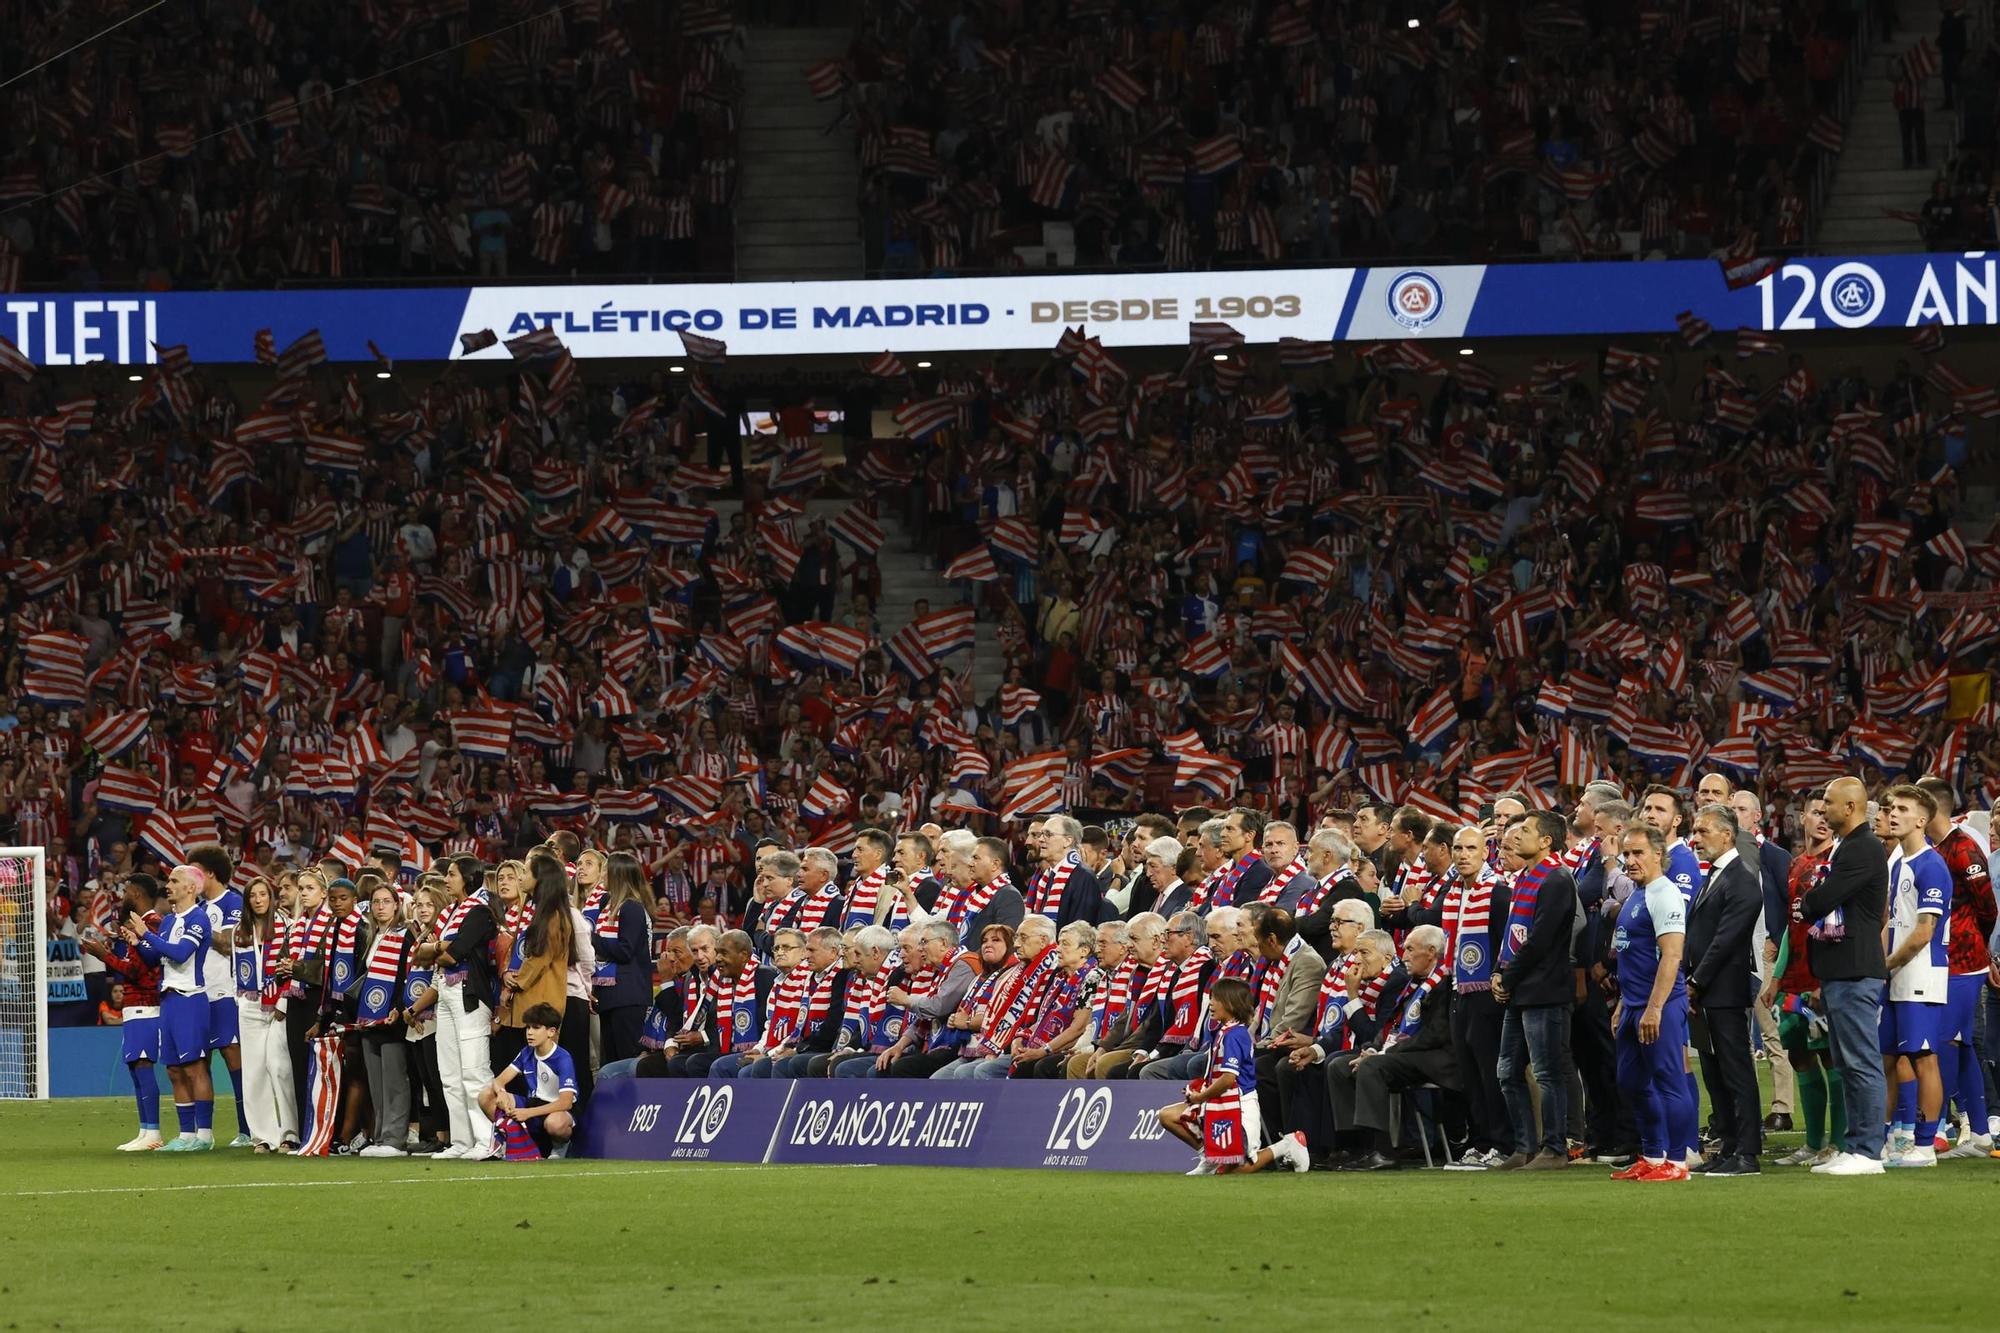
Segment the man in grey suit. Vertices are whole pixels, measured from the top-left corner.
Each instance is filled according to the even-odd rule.
[[[1244,909],[1250,916],[1256,952],[1263,961],[1267,975],[1282,967],[1282,973],[1268,1008],[1260,1003],[1258,1023],[1253,1030],[1259,1086],[1276,1087],[1279,1065],[1289,1052],[1270,1043],[1277,1033],[1305,1031],[1313,1021],[1326,968],[1325,959],[1299,936],[1290,911],[1258,903]],[[1266,1117],[1266,1143],[1283,1134],[1280,1099],[1273,1096]]]
[[[1699,808],[1693,828],[1695,844],[1711,861],[1710,871],[1689,911],[1686,934],[1689,998],[1703,1017],[1697,1040],[1702,1069],[1721,1143],[1719,1153],[1694,1171],[1722,1177],[1758,1174],[1762,1132],[1756,1073],[1750,1050],[1752,1027],[1750,1008],[1756,992],[1754,932],[1763,904],[1760,867],[1742,855],[1737,842],[1738,824],[1730,805],[1714,803]]]

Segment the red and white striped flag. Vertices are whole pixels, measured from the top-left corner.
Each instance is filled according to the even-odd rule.
[[[699,363],[717,365],[724,363],[727,349],[725,341],[710,338],[685,330],[679,330],[679,336],[689,358]]]
[[[11,375],[25,382],[32,378],[36,369],[34,365],[10,339],[0,335],[0,371]]]
[[[908,372],[899,358],[892,353],[886,351],[877,356],[865,359],[863,363],[864,373],[877,378],[901,378],[906,376]]]
[[[966,580],[974,582],[998,582],[1000,575],[990,549],[984,542],[975,545],[949,563],[942,572],[942,577],[948,580]]]

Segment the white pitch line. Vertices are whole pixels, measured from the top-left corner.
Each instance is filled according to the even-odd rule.
[[[477,1175],[456,1175],[448,1173],[434,1176],[330,1180],[291,1180],[25,1190],[0,1192],[0,1198],[22,1198],[132,1194],[311,1187],[347,1187],[404,1184],[517,1182],[527,1180],[571,1180],[672,1174],[687,1167],[701,1167],[705,1173],[765,1170],[762,1164],[711,1165],[689,1162],[678,1165],[642,1169],[566,1172],[559,1169],[519,1172],[493,1172]],[[845,1164],[830,1164],[815,1169],[848,1169]]]

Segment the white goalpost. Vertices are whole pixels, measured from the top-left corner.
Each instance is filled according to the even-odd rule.
[[[0,1100],[45,1099],[49,1095],[48,1016],[49,933],[45,855],[43,848],[0,847]]]

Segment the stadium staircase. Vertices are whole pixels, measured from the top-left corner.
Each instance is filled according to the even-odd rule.
[[[807,66],[844,56],[851,35],[846,28],[787,28],[760,26],[749,29],[744,71],[745,93],[741,137],[743,172],[736,215],[736,275],[743,280],[849,279],[863,277],[858,161],[853,133],[826,134],[837,104],[815,101],[805,80]]]
[[[1935,177],[1950,158],[1958,113],[1939,110],[1943,99],[1940,75],[1926,82],[1929,167],[1902,168],[1900,130],[1892,95],[1896,65],[1906,51],[1921,40],[1935,41],[1941,15],[1938,0],[1906,0],[1899,9],[1897,31],[1885,37],[1878,34],[1866,56],[1862,79],[1828,192],[1815,243],[1826,254],[1909,252],[1920,247],[1914,225],[1907,219],[1888,215],[1890,210],[1907,213],[1920,209]]]
[[[962,600],[961,590],[942,578],[927,552],[914,550],[893,505],[883,505],[878,520],[886,538],[876,558],[882,585],[881,604],[875,609],[884,644],[910,622],[913,604],[919,599],[927,599],[933,612],[953,607]],[[982,620],[976,624],[976,643],[969,662],[963,653],[944,658],[941,664],[953,669],[963,679],[970,673],[971,702],[983,704],[997,691],[1004,678],[1004,661],[994,625]],[[815,499],[806,503],[806,520],[818,519],[831,524],[851,502],[844,499]],[[720,529],[726,531],[731,517],[742,509],[740,500],[718,497],[707,502],[718,516]],[[836,621],[848,610],[847,582],[844,578],[836,602]],[[852,548],[836,540],[844,561],[852,558]],[[804,521],[798,524],[803,537]]]

